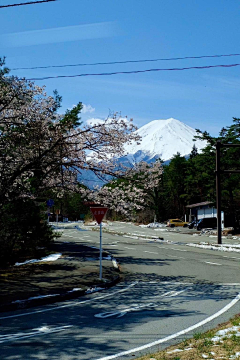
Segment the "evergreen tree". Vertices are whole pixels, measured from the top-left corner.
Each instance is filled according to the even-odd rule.
[[[186,195],[185,192],[185,180],[187,165],[187,161],[185,157],[180,155],[180,153],[173,156],[169,165],[164,167],[164,179],[165,195],[168,201],[167,208],[166,210],[170,217],[174,218],[175,217],[179,217],[179,218],[183,217],[184,212],[185,200]]]
[[[219,141],[223,144],[235,144],[240,145],[240,118],[233,118],[233,124],[221,129],[218,137],[212,137],[206,132],[201,134],[199,129],[198,131],[198,138],[209,141],[207,146],[199,157],[207,155],[207,159],[202,165],[202,169],[205,170],[208,168],[208,176],[208,184],[205,185],[208,190],[209,195],[211,191],[211,198],[215,200],[216,198],[215,172],[216,146],[217,141]],[[221,178],[222,200],[222,208],[225,212],[225,220],[226,225],[239,226],[240,214],[239,208],[240,202],[240,175],[231,173],[222,173]],[[240,147],[229,148],[224,146],[220,148],[220,156],[221,170],[240,170]]]

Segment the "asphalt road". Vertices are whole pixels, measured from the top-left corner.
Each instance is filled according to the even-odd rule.
[[[125,233],[121,235],[103,233],[103,248],[110,251],[120,262],[123,274],[123,281],[113,288],[71,301],[43,307],[2,314],[0,316],[1,333],[0,337],[1,349],[1,359],[11,360],[54,359],[64,360],[91,359],[97,360],[124,359],[131,359],[145,353],[149,353],[185,339],[193,334],[213,327],[219,323],[227,320],[233,315],[240,312],[240,278],[239,274],[240,254],[234,253],[224,253],[186,246],[189,235],[167,232],[158,232],[166,241],[150,238],[157,233],[149,229],[140,229],[134,226],[115,223],[108,230]],[[99,233],[91,231],[83,232],[72,229],[64,230],[63,241],[72,241],[95,246],[99,245]]]

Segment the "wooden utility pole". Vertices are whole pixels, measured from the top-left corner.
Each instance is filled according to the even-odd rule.
[[[240,147],[240,144],[222,144],[220,140],[218,140],[216,144],[216,193],[217,213],[217,232],[218,244],[222,244],[222,229],[221,208],[221,173],[240,173],[240,170],[220,170],[221,161],[220,160],[220,148],[223,147],[231,148],[232,147]]]
[[[222,230],[221,225],[221,186],[220,167],[220,154],[221,142],[219,141],[217,141],[216,146],[216,193],[217,213],[217,232],[218,244],[222,244],[222,240],[221,233]]]

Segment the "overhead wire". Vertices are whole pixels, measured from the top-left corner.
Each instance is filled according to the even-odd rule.
[[[71,64],[57,65],[38,66],[30,67],[24,67],[12,68],[11,71],[20,70],[33,70],[38,69],[59,68],[71,67],[86,66],[107,65],[134,63],[154,62],[161,61],[174,61],[178,60],[195,59],[210,58],[231,57],[236,56],[240,56],[240,52],[235,54],[228,54],[212,55],[190,56],[181,57],[165,58],[148,59],[134,60],[114,61],[110,62],[106,62],[84,63]]]
[[[181,71],[195,69],[200,70],[204,69],[219,68],[227,68],[240,66],[239,62],[238,64],[229,64],[213,65],[201,66],[197,66],[178,68],[169,68],[149,69],[141,70],[125,71],[121,71],[102,73],[86,73],[74,75],[67,75],[47,76],[43,77],[27,78],[26,80],[32,81],[41,80],[57,79],[62,78],[73,78],[77,77],[98,76],[108,76],[120,74],[133,74],[150,72],[165,71]]]
[[[39,1],[34,1],[23,3],[17,3],[6,5],[0,5],[0,8],[5,8],[19,6],[28,5],[35,4],[44,3],[56,1],[58,0],[37,0]]]

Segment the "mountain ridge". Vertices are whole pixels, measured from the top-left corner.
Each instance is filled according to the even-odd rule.
[[[206,145],[206,142],[199,140],[194,141],[194,138],[197,134],[196,130],[180,121],[173,118],[170,118],[165,120],[154,120],[148,123],[136,130],[136,133],[142,137],[142,140],[139,145],[135,141],[135,143],[125,145],[125,156],[127,156],[130,162],[134,157],[137,162],[141,161],[144,157],[150,160],[153,158],[160,157],[163,161],[170,160],[174,154],[178,152],[183,156],[189,155],[194,144],[200,152]],[[139,156],[135,156],[139,150],[140,151]]]

